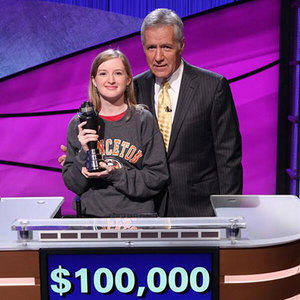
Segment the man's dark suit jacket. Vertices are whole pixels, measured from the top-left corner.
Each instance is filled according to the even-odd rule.
[[[160,215],[175,217],[204,216],[213,216],[214,213],[208,197],[213,194],[242,194],[242,188],[241,141],[238,120],[230,88],[226,79],[222,76],[206,70],[194,67],[184,62],[184,70],[175,114],[173,122],[167,157],[170,174],[170,180],[160,206]],[[138,103],[146,104],[155,116],[154,97],[154,90],[155,76],[149,71],[134,77],[136,99]]]

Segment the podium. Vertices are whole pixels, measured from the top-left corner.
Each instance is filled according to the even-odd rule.
[[[38,198],[2,198],[0,202],[0,295],[5,299],[81,299],[99,297],[103,294],[108,298],[117,298],[121,295],[125,297],[157,299],[177,298],[220,299],[286,299],[300,294],[300,200],[295,196],[261,195],[220,195],[210,197],[217,216],[212,218],[138,218],[116,219],[57,219],[53,218],[63,201],[62,197]]]

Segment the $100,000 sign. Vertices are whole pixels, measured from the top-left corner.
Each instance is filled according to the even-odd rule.
[[[42,299],[97,299],[102,296],[114,299],[124,298],[173,299],[189,299],[193,298],[202,299],[217,299],[218,281],[218,268],[214,253],[199,251],[186,251],[182,252],[169,250],[169,252],[156,249],[154,253],[143,251],[127,251],[123,253],[116,253],[115,249],[109,251],[101,249],[97,251],[89,249],[78,249],[73,253],[67,250],[68,254],[62,254],[66,251],[58,250],[44,255],[46,262],[41,261],[42,268],[47,265],[47,270],[42,277]]]

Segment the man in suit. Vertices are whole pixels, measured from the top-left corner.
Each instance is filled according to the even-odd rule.
[[[162,199],[159,214],[172,217],[195,216],[214,216],[213,210],[209,198],[211,194],[242,194],[241,137],[236,112],[229,85],[226,79],[220,75],[190,65],[182,59],[182,52],[184,47],[183,26],[181,19],[172,11],[167,9],[156,9],[146,16],[142,25],[141,33],[143,46],[149,68],[149,70],[135,77],[134,81],[137,101],[147,105],[152,113],[156,116],[160,125],[160,96],[163,92],[165,81],[169,84],[167,89],[170,100],[164,110],[170,114],[171,125],[169,137],[165,138],[165,125],[160,126],[166,144],[168,166],[170,173],[170,180]]]
[[[164,138],[170,175],[170,180],[165,190],[159,195],[159,216],[180,217],[194,217],[215,216],[209,199],[211,194],[242,194],[241,138],[237,116],[229,85],[226,79],[220,75],[191,65],[181,59],[184,46],[183,27],[181,19],[172,11],[168,9],[156,9],[146,16],[142,25],[141,34],[143,46],[149,68],[150,69],[134,78],[136,99],[138,103],[146,104],[157,119]],[[61,165],[64,160],[63,155],[59,159]],[[160,115],[164,115],[162,122]]]

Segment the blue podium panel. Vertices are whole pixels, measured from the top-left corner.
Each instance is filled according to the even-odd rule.
[[[210,197],[217,217],[207,218],[135,218],[95,219],[91,218],[57,219],[52,218],[61,204],[63,198],[0,198],[1,231],[0,248],[1,271],[0,278],[11,279],[8,286],[0,288],[1,299],[19,299],[21,293],[27,299],[37,300],[54,299],[97,299],[103,297],[114,299],[125,298],[171,299],[186,298],[231,300],[232,299],[258,300],[273,299],[287,299],[300,293],[299,285],[300,221],[300,199],[290,195],[218,195]],[[31,287],[20,286],[11,280],[18,278],[31,279],[33,283]],[[275,280],[268,278],[275,273],[285,274]],[[40,297],[40,286],[43,293]]]
[[[218,299],[219,273],[219,248],[191,248],[187,247],[165,248],[147,248],[121,249],[111,248],[107,249],[99,248],[89,249],[85,248],[69,249],[40,249],[42,299],[97,299],[102,296],[111,299],[127,298],[170,299]]]

